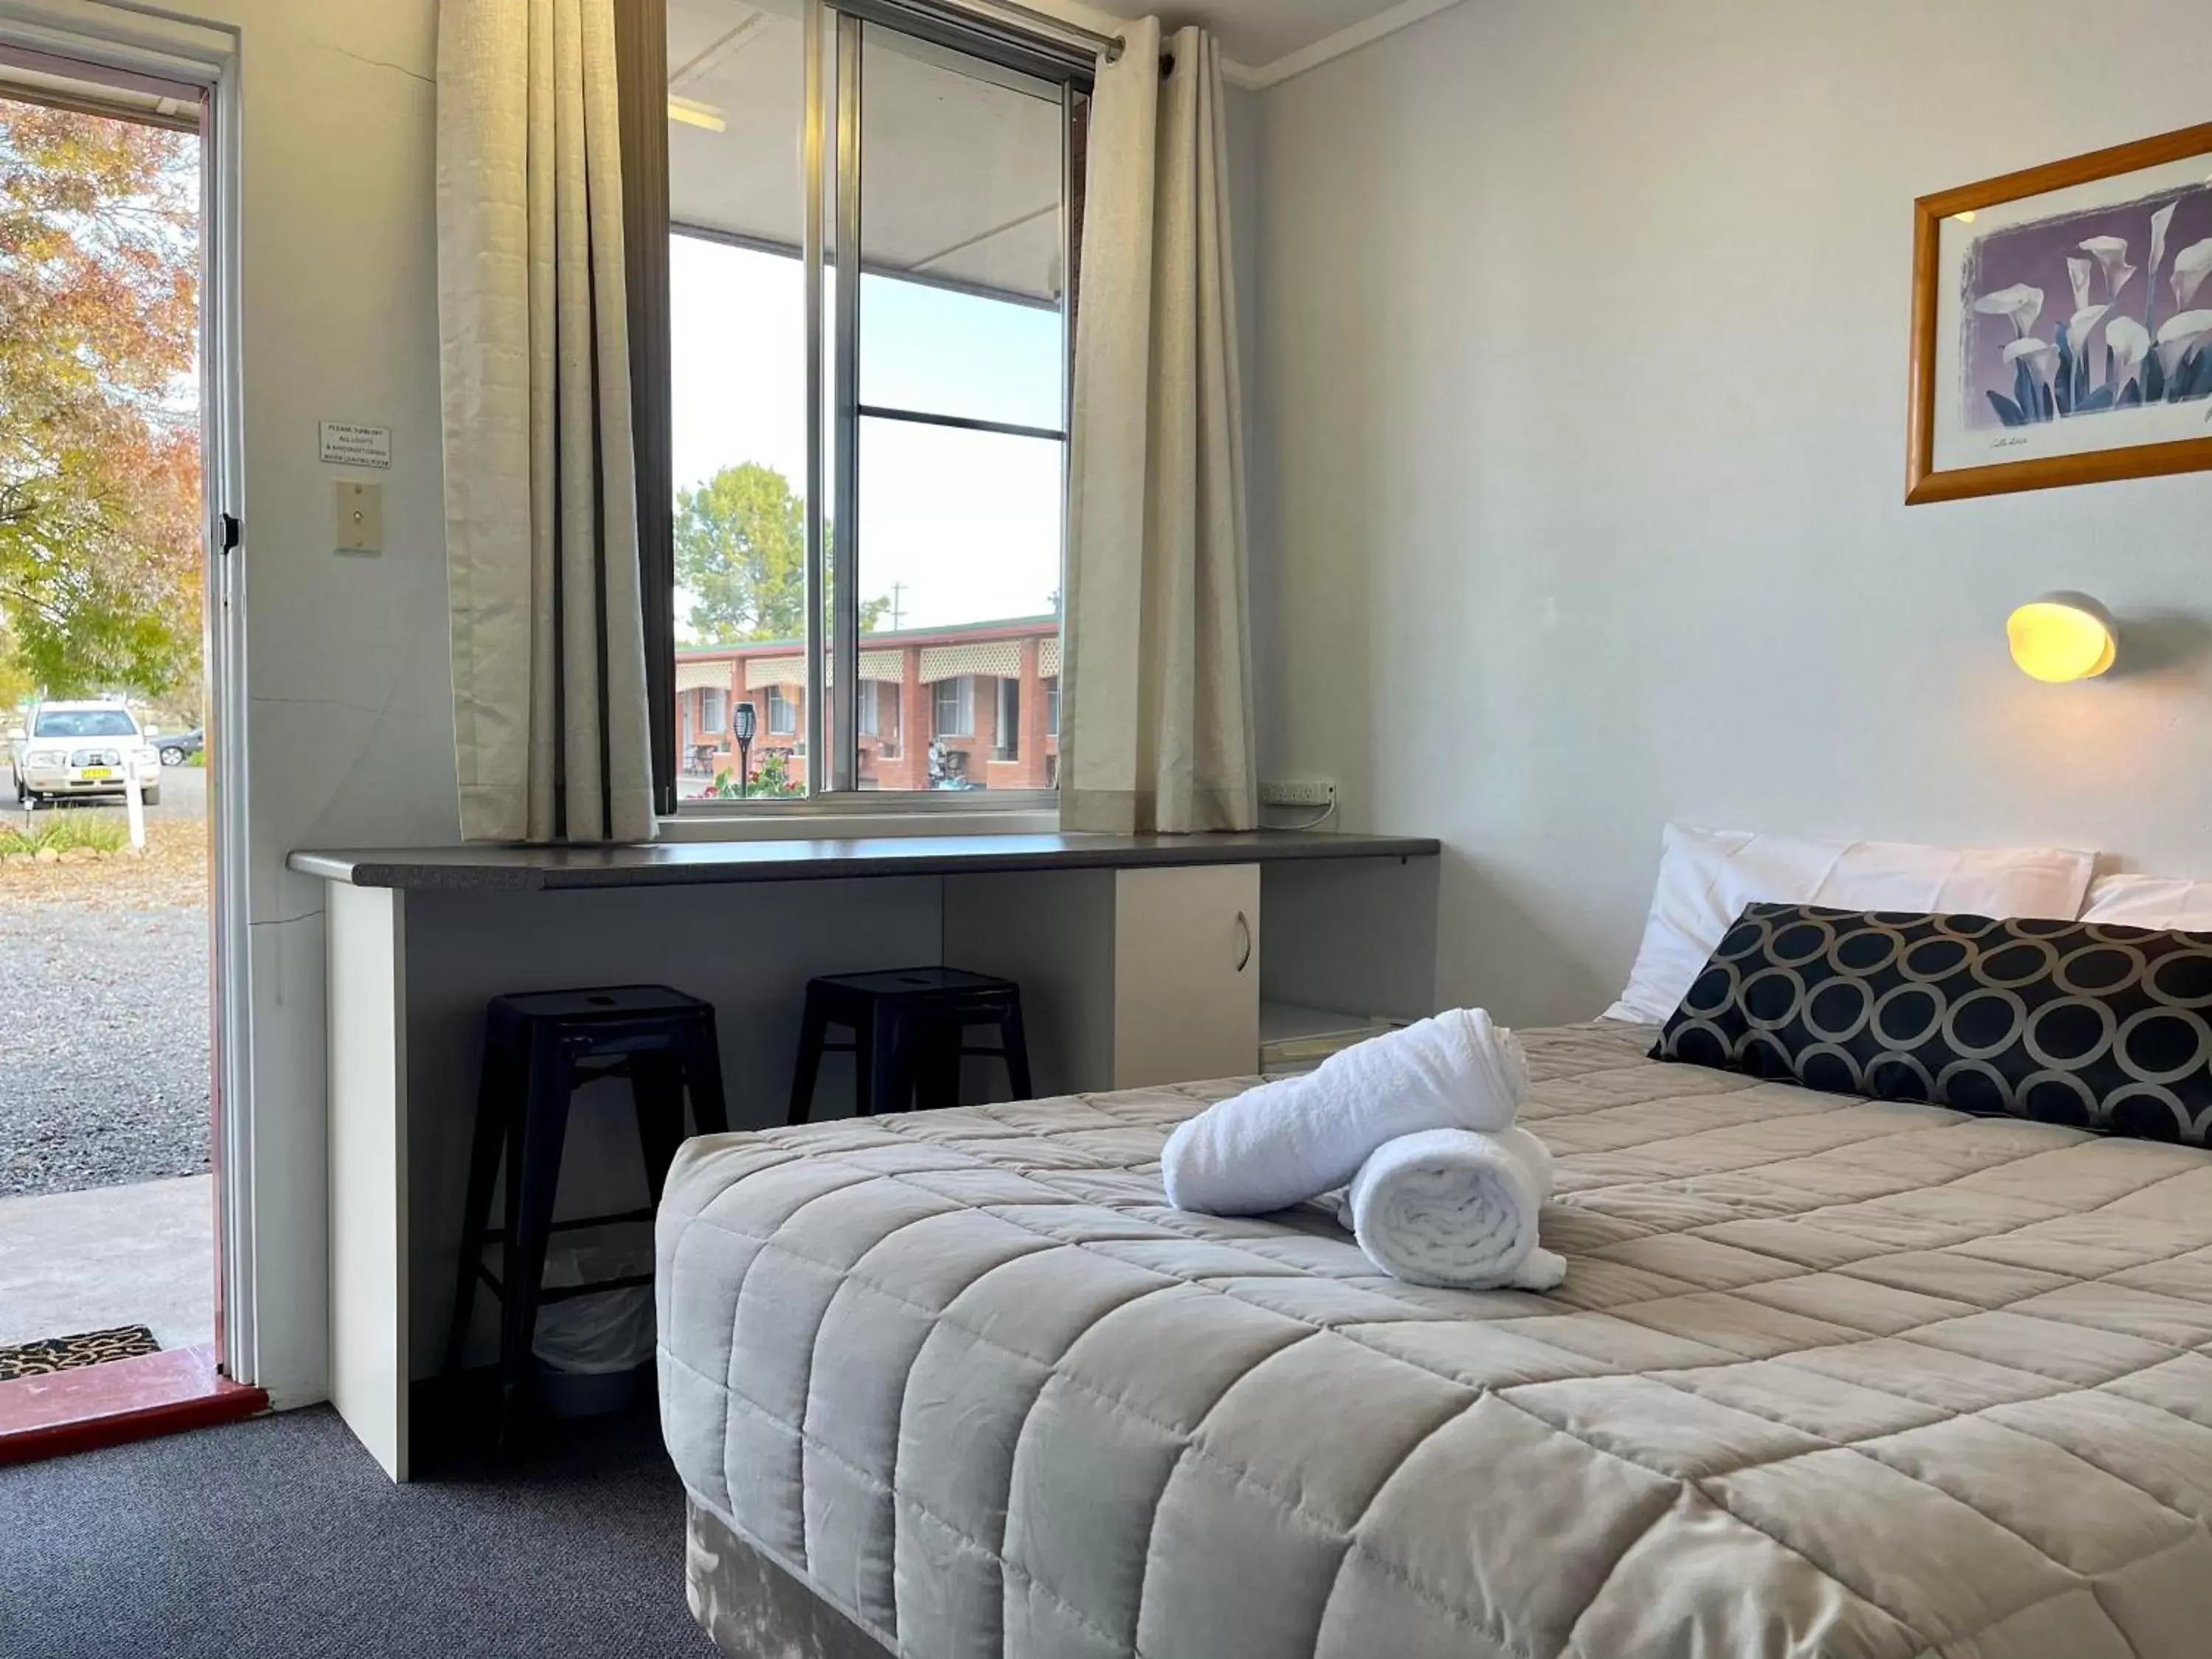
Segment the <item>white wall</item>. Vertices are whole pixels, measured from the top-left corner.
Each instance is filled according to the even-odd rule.
[[[2114,0],[2085,14],[2057,0],[1474,0],[1263,94],[1256,556],[1265,775],[1337,776],[1352,824],[1445,836],[1440,994],[1490,1003],[1515,1021],[1587,1017],[1615,994],[1633,951],[1664,820],[1954,842],[2048,842],[2110,850],[2143,867],[2212,876],[2207,780],[2212,768],[2212,479],[2202,475],[1905,509],[1901,501],[1911,207],[1916,195],[2201,121],[2212,14],[2201,0]],[[2002,623],[2015,601],[2060,585],[2097,592],[2124,620],[2123,672],[2090,686],[2041,687],[2009,667]]]
[[[458,836],[444,574],[432,161],[434,0],[379,0],[374,4],[301,3],[301,0],[203,0],[194,14],[240,27],[246,538],[255,1120],[253,1171],[259,1340],[251,1370],[281,1405],[320,1397],[325,1389],[327,1320],[322,884],[289,874],[283,860],[296,847],[450,842]],[[386,551],[374,558],[333,553],[331,483],[345,476],[375,476],[384,483]],[[318,422],[331,418],[391,426],[394,459],[388,474],[349,475],[318,464]]]

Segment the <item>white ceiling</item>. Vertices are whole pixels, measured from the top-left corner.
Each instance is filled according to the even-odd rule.
[[[1057,90],[990,70],[886,31],[871,31],[864,58],[866,165],[862,195],[865,268],[1050,304],[1060,292],[1060,115]],[[669,132],[672,216],[677,223],[795,252],[801,234],[799,152],[803,76],[799,0],[668,0]],[[1213,30],[1246,84],[1264,85],[1453,2],[1449,0],[1191,0],[1159,9],[1169,27],[1196,22]],[[1089,0],[1087,21],[1144,15],[1158,0]]]
[[[1263,69],[1343,31],[1360,26],[1400,7],[1403,0],[1188,0],[1162,5],[1156,0],[1087,0],[1097,9],[1127,18],[1158,11],[1167,26],[1196,23],[1215,33],[1224,57],[1253,69]]]
[[[864,267],[1048,302],[1060,293],[1062,116],[1058,91],[1011,75],[982,79],[979,66],[886,31],[871,31],[863,53],[865,171],[862,206]],[[677,224],[715,231],[796,252],[802,233],[799,144],[803,88],[802,33],[792,0],[669,0],[670,97],[720,130],[673,119],[669,125],[671,216]]]

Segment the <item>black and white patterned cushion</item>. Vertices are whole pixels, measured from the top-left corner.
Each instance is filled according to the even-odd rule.
[[[1924,1101],[1979,1113],[2002,1113],[2142,1138],[2205,1145],[2212,1133],[2212,935],[2103,924],[1842,910],[1799,904],[1753,903],[1744,909],[1665,1027],[1652,1057],[1790,1080],[1820,1091]]]

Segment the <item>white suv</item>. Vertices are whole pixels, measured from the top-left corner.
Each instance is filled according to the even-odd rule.
[[[33,711],[25,736],[14,747],[13,774],[18,803],[27,807],[48,799],[95,795],[124,795],[128,777],[137,779],[145,805],[159,804],[161,766],[158,752],[126,706],[118,701],[46,702]]]

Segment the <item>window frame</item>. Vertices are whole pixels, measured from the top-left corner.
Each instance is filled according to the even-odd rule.
[[[1092,62],[1079,50],[929,0],[802,0],[807,76],[801,141],[809,450],[805,479],[809,678],[796,735],[809,760],[806,797],[770,801],[682,800],[678,789],[670,236],[691,228],[672,222],[665,105],[667,68],[665,0],[642,0],[617,9],[624,222],[641,580],[655,803],[665,824],[746,817],[941,813],[1034,817],[1059,809],[1058,787],[979,791],[879,790],[861,787],[858,659],[860,655],[857,433],[863,419],[890,418],[1054,439],[1061,444],[1060,585],[1066,593],[1069,447],[1073,422],[1074,347]],[[860,43],[866,28],[883,28],[1060,88],[1062,412],[1056,431],[864,404],[859,392],[859,282],[838,284],[833,318],[823,303],[832,246],[860,246]],[[836,225],[826,224],[825,185],[835,180]],[[967,694],[967,739],[975,738],[972,683]],[[837,386],[823,368],[834,337]],[[830,521],[854,529],[828,537]]]

